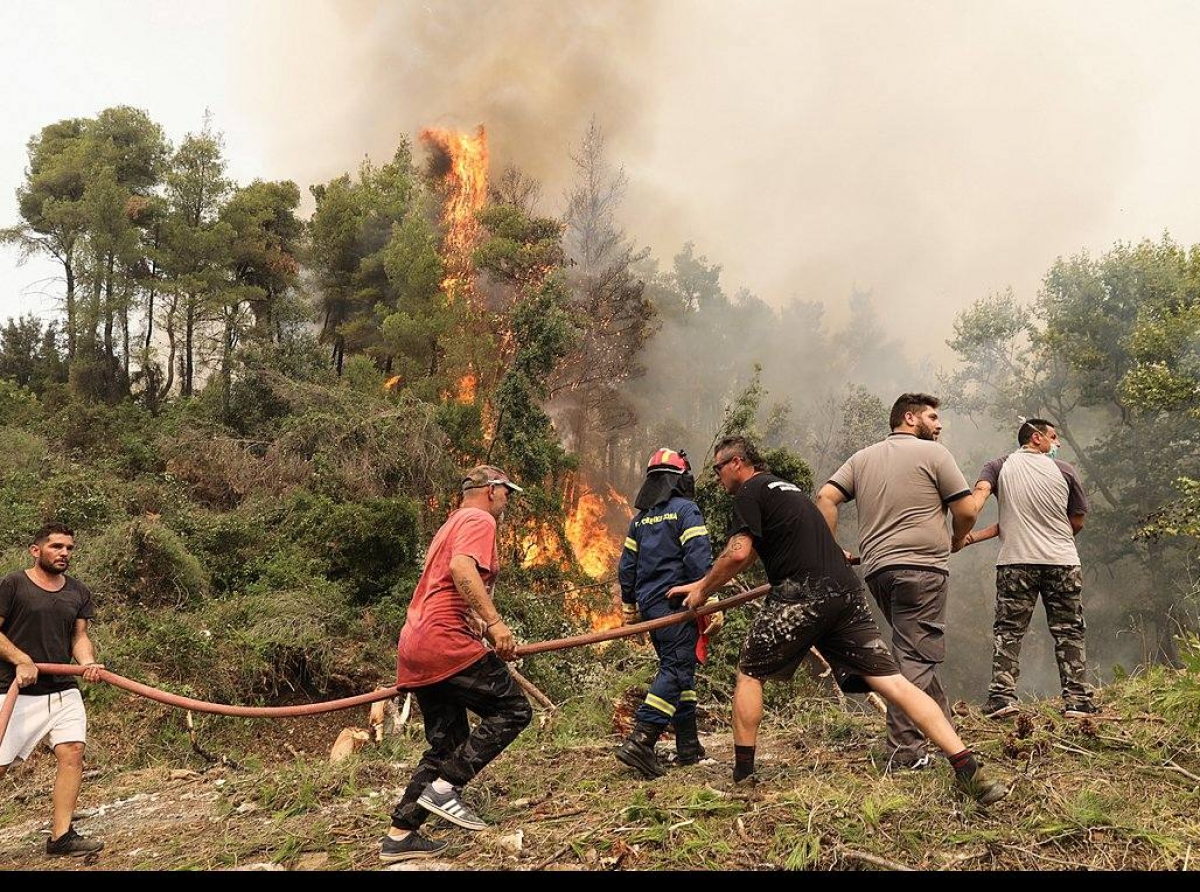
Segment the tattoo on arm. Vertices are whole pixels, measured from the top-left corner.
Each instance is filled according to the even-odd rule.
[[[749,544],[749,540],[745,535],[737,534],[728,542],[725,550],[727,555],[735,559],[740,560],[746,556]]]
[[[487,621],[488,616],[494,609],[478,571],[473,569],[469,570],[457,568],[452,568],[452,576],[456,586],[464,598],[480,617]]]

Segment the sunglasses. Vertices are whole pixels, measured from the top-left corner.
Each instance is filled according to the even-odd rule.
[[[714,473],[719,474],[724,467],[733,461],[743,457],[739,455],[733,455],[722,461],[717,462],[712,465]]]

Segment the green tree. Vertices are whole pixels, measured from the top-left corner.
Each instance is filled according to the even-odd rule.
[[[77,118],[60,121],[45,127],[29,141],[26,179],[17,191],[18,206],[23,223],[0,231],[0,239],[19,248],[22,258],[38,255],[49,257],[62,267],[65,286],[64,304],[69,358],[74,356],[77,330],[77,279],[79,247],[89,224],[85,202],[90,150],[86,120]]]
[[[1185,550],[1168,537],[1137,535],[1147,518],[1163,516],[1178,496],[1176,480],[1200,478],[1200,424],[1187,383],[1196,366],[1191,358],[1200,303],[1200,254],[1165,237],[1159,241],[1117,245],[1100,259],[1084,254],[1057,261],[1046,275],[1041,292],[1030,306],[1020,306],[1010,292],[983,299],[957,317],[952,345],[964,362],[948,390],[956,395],[955,407],[990,414],[1001,429],[1014,430],[1019,416],[1041,416],[1052,420],[1082,472],[1093,502],[1086,535],[1079,538],[1083,561],[1128,577],[1127,615],[1153,628],[1161,651],[1172,654],[1177,590],[1185,573]]]
[[[385,353],[394,359],[392,370],[409,383],[427,377],[440,384],[441,360],[444,352],[443,339],[451,328],[455,315],[442,288],[445,271],[438,249],[439,237],[429,222],[432,216],[425,202],[415,202],[401,221],[393,224],[392,238],[383,250],[383,264],[390,284],[396,295],[394,311],[387,313],[382,321],[381,339]]]
[[[699,471],[699,465],[708,463],[718,442],[728,436],[744,436],[757,445],[762,457],[773,473],[794,483],[808,493],[812,492],[813,478],[810,466],[797,452],[785,446],[766,447],[761,422],[763,402],[766,396],[761,381],[761,367],[756,365],[750,381],[744,389],[725,405],[723,420],[702,461],[697,463],[697,503],[702,511],[713,542],[714,554],[725,545],[725,534],[732,520],[733,500],[723,489],[711,470]],[[761,574],[761,567],[751,570],[757,580]]]
[[[386,372],[391,370],[391,360],[382,341],[382,321],[397,309],[398,292],[388,274],[384,250],[392,239],[395,225],[404,223],[419,195],[419,183],[407,141],[401,143],[390,163],[375,168],[368,160],[359,169],[355,179],[347,173],[327,183],[311,187],[317,205],[309,224],[309,263],[315,274],[322,310],[322,341],[330,345],[332,364],[340,375],[347,354],[373,352]]]
[[[294,213],[299,202],[299,188],[290,181],[271,183],[257,180],[250,185],[236,189],[219,211],[219,220],[231,232],[229,285],[221,291],[219,307],[219,355],[217,378],[221,419],[230,422],[230,403],[235,353],[247,333],[264,344],[274,341],[279,335],[277,308],[285,293],[297,283],[299,269],[296,253],[303,226]]]
[[[40,395],[50,383],[65,383],[67,374],[66,358],[61,354],[58,343],[58,330],[55,322],[44,323],[34,315],[25,315],[17,319],[10,318],[0,332],[0,377],[13,382]]]
[[[217,317],[231,283],[229,276],[233,258],[234,228],[219,216],[232,187],[225,173],[222,137],[213,131],[207,115],[201,132],[188,134],[173,156],[167,176],[167,215],[164,226],[163,264],[169,296],[163,321],[168,344],[167,377],[163,390],[170,393],[177,361],[180,394],[185,397],[194,395],[201,361],[201,348],[206,324]]]

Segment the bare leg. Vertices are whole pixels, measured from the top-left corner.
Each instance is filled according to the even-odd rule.
[[[52,797],[53,809],[53,821],[52,838],[57,839],[70,828],[73,815],[81,788],[84,744],[80,742],[60,744],[53,749],[57,760],[57,768]]]
[[[939,705],[929,696],[900,674],[885,676],[865,677],[867,684],[891,704],[904,711],[924,734],[948,756],[958,754],[967,748],[943,713]]]
[[[763,713],[763,682],[739,672],[737,676],[733,701],[734,744],[742,746],[755,746],[759,727]]]

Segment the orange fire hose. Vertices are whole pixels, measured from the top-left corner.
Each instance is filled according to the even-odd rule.
[[[284,707],[248,707],[207,702],[166,692],[121,676],[103,668],[100,672],[100,680],[157,702],[197,712],[241,717],[260,718],[308,716],[349,708],[395,697],[403,690],[395,687],[382,688],[370,693],[324,702]],[[738,606],[766,594],[770,586],[764,585],[719,601],[713,601],[694,611],[686,611],[648,621],[593,633],[519,646],[515,649],[517,657],[571,648],[639,634]],[[0,710],[0,742],[2,742],[15,705],[18,688],[15,679],[10,686],[3,706]],[[82,675],[84,667],[73,664],[36,663],[39,672],[54,675]]]
[[[560,639],[518,646],[515,653],[518,657],[602,642],[658,629],[690,619],[736,607],[766,594],[770,590],[770,585],[764,585],[718,601],[711,601],[695,611],[687,611],[621,627]]]

